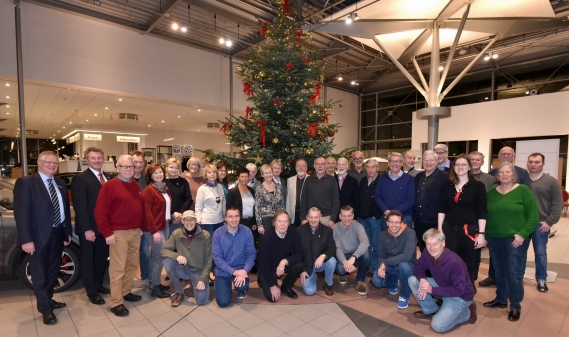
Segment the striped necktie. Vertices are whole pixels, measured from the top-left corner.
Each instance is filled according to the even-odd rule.
[[[54,209],[54,218],[53,227],[58,227],[61,222],[61,218],[59,200],[54,186],[52,177],[48,179],[48,184],[51,201]]]

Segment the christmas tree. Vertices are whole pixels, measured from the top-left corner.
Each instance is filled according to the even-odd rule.
[[[302,30],[299,23],[289,17],[290,7],[288,0],[283,0],[278,7],[278,15],[274,22],[258,20],[260,35],[266,37],[265,41],[257,47],[250,48],[247,57],[248,61],[238,67],[237,71],[243,82],[243,90],[251,104],[246,109],[244,117],[238,116],[232,122],[228,119],[223,122],[221,129],[236,149],[237,154],[236,158],[215,154],[211,151],[205,150],[205,161],[210,162],[221,162],[226,164],[229,169],[237,169],[252,161],[258,166],[276,159],[281,159],[283,167],[282,177],[294,175],[294,164],[297,159],[304,158],[308,163],[308,168],[312,169],[314,158],[332,155],[333,137],[338,131],[339,124],[329,123],[329,114],[335,103],[321,101],[321,94],[325,62],[323,53],[316,51],[308,51],[305,47],[311,40],[310,34]],[[334,157],[345,156],[354,149],[346,149]]]

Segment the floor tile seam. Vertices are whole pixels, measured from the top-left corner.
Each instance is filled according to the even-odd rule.
[[[353,322],[348,323],[340,320],[343,325],[331,332],[332,333],[324,332],[327,333],[329,335],[331,335],[341,329]],[[307,323],[313,326],[313,327],[318,328],[318,329],[324,331],[317,326],[313,324],[312,325],[312,321]],[[326,315],[330,316],[330,317],[335,319],[336,318],[330,315],[326,314]]]

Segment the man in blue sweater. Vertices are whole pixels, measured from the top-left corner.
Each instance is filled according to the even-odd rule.
[[[387,230],[386,217],[391,210],[396,210],[400,212],[404,215],[404,224],[412,225],[412,217],[415,194],[415,185],[414,178],[401,170],[403,163],[403,157],[400,153],[394,152],[389,155],[388,160],[389,171],[383,174],[379,177],[375,193],[375,201],[384,215],[381,219],[381,231]]]
[[[475,290],[469,276],[467,268],[463,260],[455,253],[445,247],[445,235],[437,229],[428,229],[423,236],[427,248],[418,261],[413,270],[413,276],[409,277],[408,284],[422,310],[414,312],[415,317],[421,319],[432,319],[431,326],[437,333],[443,333],[448,331],[458,324],[467,322],[471,324],[475,323],[477,319],[476,310],[476,305],[473,301]],[[442,298],[443,303],[440,309],[432,297]],[[426,277],[427,270],[431,273],[432,277]]]
[[[232,282],[234,285],[239,299],[245,298],[249,285],[249,272],[255,263],[256,255],[256,251],[254,245],[252,231],[247,227],[240,224],[240,218],[239,209],[234,206],[229,206],[225,213],[225,219],[226,225],[219,228],[214,232],[212,243],[212,253],[215,264],[215,291],[217,304],[221,307],[226,307],[231,303],[232,293]]]
[[[401,282],[401,292],[396,306],[400,309],[407,309],[411,292],[408,282],[409,277],[413,274],[413,270],[414,266],[417,261],[416,254],[416,235],[410,225],[403,224],[403,216],[399,211],[393,210],[387,215],[387,223],[390,230],[381,232],[379,236],[378,254],[378,264],[379,266],[374,274],[371,282],[376,288],[389,287],[389,294],[396,295],[398,292],[398,286],[400,280]]]

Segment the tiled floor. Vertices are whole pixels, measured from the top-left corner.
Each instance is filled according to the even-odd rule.
[[[285,297],[277,304],[268,303],[253,281],[247,298],[242,301],[236,300],[230,307],[222,309],[213,301],[202,307],[197,306],[192,297],[177,308],[171,308],[169,299],[150,298],[140,281],[136,281],[134,292],[143,295],[142,302],[126,303],[131,313],[128,317],[120,318],[113,315],[107,305],[97,306],[87,302],[85,293],[80,282],[70,290],[55,295],[55,300],[66,302],[67,308],[55,310],[59,323],[48,327],[42,323],[41,316],[35,309],[35,299],[32,292],[23,286],[20,281],[0,281],[0,337],[9,336],[102,336],[106,337],[121,336],[258,336],[262,337],[281,336],[345,336],[349,337],[368,336],[427,336],[437,334],[429,327],[429,321],[414,319],[412,312],[420,309],[413,297],[407,310],[396,309],[397,296],[389,295],[386,289],[376,289],[366,282],[369,291],[366,296],[359,296],[354,289],[354,279],[344,286],[335,283],[333,297],[326,296],[321,290],[313,297],[304,296],[298,288],[299,297],[296,301]],[[456,336],[569,336],[569,295],[566,291],[569,287],[569,219],[564,218],[554,227],[558,234],[550,240],[548,247],[550,269],[558,273],[557,280],[549,285],[549,293],[538,293],[535,287],[535,281],[524,280],[525,292],[520,322],[507,322],[507,309],[489,309],[482,307],[482,303],[495,297],[495,288],[479,288],[475,300],[478,306],[478,320],[476,324],[459,326],[445,335]],[[488,265],[482,262],[480,270],[480,280],[486,276]],[[528,266],[533,266],[533,249],[528,254]],[[188,288],[186,294],[192,294]]]

